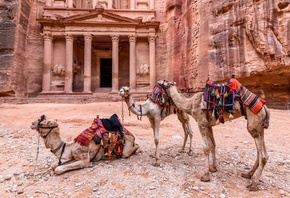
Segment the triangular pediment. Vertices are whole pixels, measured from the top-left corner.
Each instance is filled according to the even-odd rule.
[[[115,14],[112,13],[103,9],[95,9],[95,10],[89,13],[85,14],[77,15],[70,17],[66,18],[63,22],[67,22],[82,23],[116,23],[121,24],[119,23],[134,24],[138,24],[140,21],[141,20],[133,19]]]

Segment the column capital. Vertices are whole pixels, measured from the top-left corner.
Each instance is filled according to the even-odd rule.
[[[119,42],[119,35],[110,35],[113,42]]]
[[[65,37],[67,41],[73,41],[74,39],[73,35],[71,34],[65,34]]]
[[[92,38],[92,35],[90,34],[84,34],[84,39],[89,41],[90,40],[91,42]]]
[[[42,33],[44,34],[40,34],[43,36],[44,40],[52,41],[53,39],[53,37],[51,33]]]
[[[136,42],[136,40],[137,36],[135,35],[128,35],[130,43],[131,42]]]
[[[155,35],[152,35],[148,36],[148,39],[149,43],[154,42],[155,42],[157,36]]]

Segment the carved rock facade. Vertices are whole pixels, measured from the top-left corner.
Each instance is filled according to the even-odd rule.
[[[0,6],[0,83],[0,96],[36,96],[43,91],[44,68],[46,69],[51,78],[48,90],[63,91],[65,84],[65,71],[66,61],[60,57],[55,59],[49,67],[44,67],[45,38],[44,32],[48,32],[48,25],[49,21],[57,25],[51,26],[57,32],[63,21],[78,20],[87,18],[87,24],[105,20],[108,24],[117,20],[131,22],[139,26],[131,26],[126,29],[122,28],[123,32],[132,31],[132,27],[139,29],[133,39],[126,36],[126,40],[119,39],[121,43],[118,65],[121,70],[119,74],[117,86],[128,85],[136,82],[136,90],[150,90],[150,82],[159,79],[175,80],[181,89],[194,92],[203,90],[204,84],[208,77],[217,82],[226,82],[233,73],[242,84],[255,93],[264,93],[269,107],[285,109],[289,108],[290,84],[290,2],[286,0],[222,0],[218,1],[204,0],[172,0],[100,1],[96,0],[78,1],[73,0],[51,1],[12,0],[2,2]],[[93,88],[91,92],[96,92],[98,87],[97,69],[98,65],[96,56],[92,56],[92,74],[84,73],[84,54],[85,36],[73,40],[78,46],[72,55],[79,58],[72,62],[72,92],[82,92],[84,87],[90,85],[85,80],[91,78]],[[64,53],[66,40],[59,35],[51,41],[60,54]],[[100,41],[95,39],[93,34],[92,43],[92,54],[100,53],[99,48],[94,48],[94,42],[100,47]],[[90,27],[87,25],[82,29],[86,32],[91,29],[90,33],[104,30],[94,26]],[[104,57],[110,56],[112,41],[107,41],[104,47],[109,46],[108,52],[101,51]],[[159,24],[152,36],[144,40],[152,30],[148,24],[155,24]],[[96,9],[103,9],[109,14],[97,18]],[[62,31],[79,31],[79,27],[71,25],[65,25],[68,29]],[[137,54],[136,60],[130,59],[130,49]],[[130,73],[131,63],[135,64],[134,70],[135,78]],[[151,38],[156,49],[150,52]],[[155,66],[153,73],[151,66],[154,62]],[[116,26],[113,32],[118,34]],[[154,59],[149,58],[154,53]],[[136,10],[130,12],[131,7]]]

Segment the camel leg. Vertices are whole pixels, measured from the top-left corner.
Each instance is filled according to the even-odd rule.
[[[89,162],[90,162],[89,158],[86,159],[77,161],[75,161],[71,163],[58,166],[54,171],[55,174],[59,175],[65,172],[73,170],[81,169],[89,166]]]
[[[151,124],[151,126],[153,130],[154,135],[155,151],[155,160],[156,160],[154,164],[152,165],[156,166],[160,166],[160,162],[159,159],[160,161],[159,150],[159,130],[160,122],[161,120],[157,118],[158,119],[149,119],[149,120]]]
[[[133,154],[139,149],[139,145],[135,144],[134,143],[134,137],[127,135],[125,135],[125,142],[122,154],[123,159],[124,158],[126,158],[132,155]]]
[[[258,135],[259,136],[254,138],[257,150],[257,159],[253,167],[248,174],[249,175],[253,174],[252,175],[252,182],[251,184],[247,186],[250,191],[257,191],[258,189],[257,185],[258,185],[260,177],[265,166],[268,160],[268,156],[264,140],[264,129],[262,129],[262,132]]]
[[[209,171],[212,172],[216,172],[217,170],[216,155],[215,148],[216,150],[216,145],[214,137],[213,132],[212,126],[209,126],[208,129],[208,133],[209,131],[208,135],[210,142],[210,152],[212,159],[211,164],[209,166]]]
[[[201,181],[205,182],[210,181],[209,168],[209,154],[211,149],[210,146],[210,141],[209,134],[208,130],[209,130],[208,126],[205,125],[207,124],[200,124],[199,122],[198,126],[203,140],[203,148],[205,156],[205,163],[204,172],[202,176],[201,177]]]
[[[242,173],[242,177],[246,178],[247,179],[251,179],[252,177],[259,165],[259,153],[257,149],[257,155],[256,160],[253,166],[250,171],[246,173]]]
[[[188,114],[187,114],[183,112],[179,113],[177,113],[179,121],[183,124],[182,125],[184,132],[184,140],[181,152],[184,152],[186,143],[187,141],[188,136],[189,134],[190,141],[190,145],[188,154],[191,155],[192,155],[192,131],[191,127],[189,123],[189,118]]]

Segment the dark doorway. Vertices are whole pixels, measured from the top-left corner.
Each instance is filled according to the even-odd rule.
[[[100,78],[101,76],[100,83],[100,87],[112,87],[112,59],[110,58],[101,58],[100,61]]]

